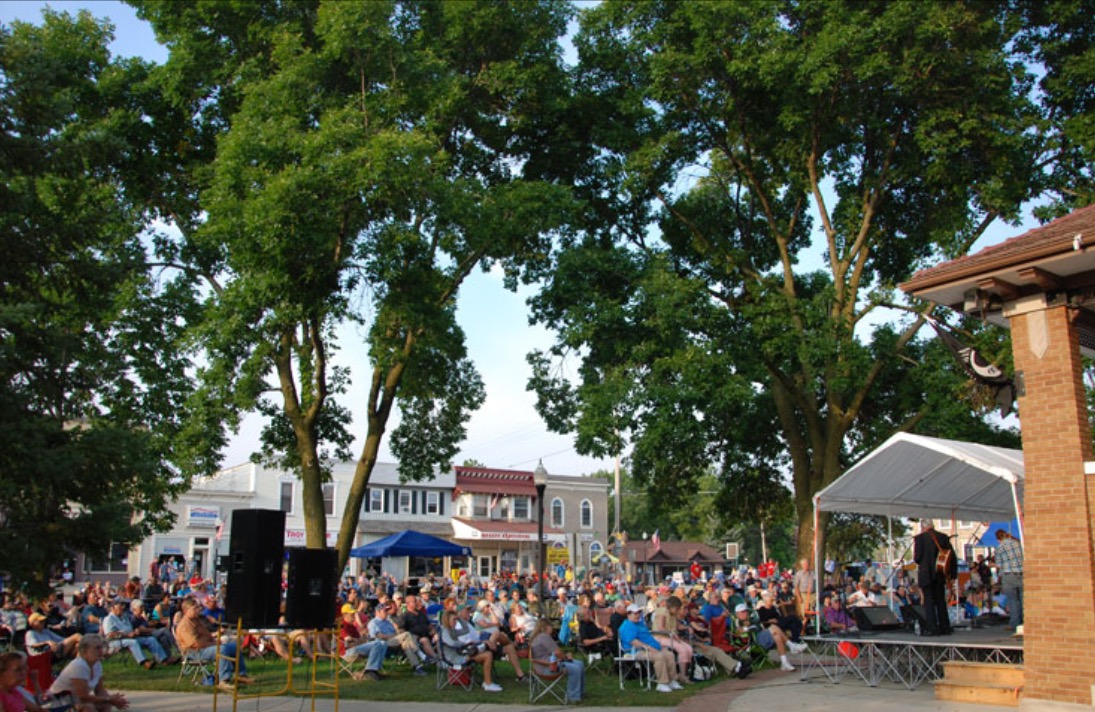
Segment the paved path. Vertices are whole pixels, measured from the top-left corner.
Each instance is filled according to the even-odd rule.
[[[936,701],[932,685],[926,684],[913,691],[889,684],[874,688],[852,683],[837,685],[818,681],[800,682],[796,674],[789,675],[776,670],[767,670],[755,674],[746,680],[728,680],[703,690],[685,700],[677,707],[581,707],[570,708],[586,712],[786,712],[807,710],[813,712],[1001,712],[1015,708]],[[557,705],[528,705],[468,703],[422,703],[363,700],[340,700],[338,712],[533,712],[551,712],[566,709]],[[168,692],[127,692],[133,712],[205,712],[213,709],[213,696],[208,694]],[[333,699],[318,696],[313,704],[308,698],[264,697],[239,701],[236,712],[334,712]],[[232,712],[231,697],[220,695],[217,699],[217,712]]]

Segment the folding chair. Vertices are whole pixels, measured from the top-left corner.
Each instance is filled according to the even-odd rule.
[[[760,645],[757,641],[757,633],[754,629],[746,633],[734,633],[734,641],[739,650],[738,657],[749,663],[753,670],[760,670],[775,666],[769,655],[769,650]]]
[[[189,677],[193,685],[211,685],[215,680],[210,661],[203,660],[200,651],[182,651],[180,662],[180,669],[176,684],[180,683],[184,676]]]
[[[469,659],[462,663],[456,663],[447,657],[445,645],[439,641],[437,651],[440,657],[437,659],[435,667],[436,672],[435,689],[439,691],[447,687],[453,686],[468,690],[473,689],[476,683],[475,672],[475,662]]]
[[[530,659],[529,680],[529,704],[535,703],[542,698],[549,695],[562,704],[567,704],[565,687],[566,671],[560,666],[556,665],[555,671],[541,673],[537,672],[537,667],[540,666],[549,671],[553,663],[546,660]]]
[[[607,641],[603,644],[598,643],[590,646],[583,645],[580,638],[576,638],[577,649],[584,661],[587,672],[596,672],[603,676],[607,676],[612,673],[610,661],[612,657],[612,653],[607,651],[608,647]]]
[[[617,640],[617,653],[613,660],[618,672],[619,688],[625,690],[625,680],[633,677],[637,678],[642,688],[649,690],[653,677],[653,663],[645,657],[638,657],[632,652],[625,653],[618,638]]]
[[[54,681],[52,665],[52,656],[50,652],[27,655],[26,661],[27,673],[24,694],[28,696],[33,702],[54,712],[63,712],[72,708],[74,701],[71,693],[66,691],[54,696],[50,691]]]

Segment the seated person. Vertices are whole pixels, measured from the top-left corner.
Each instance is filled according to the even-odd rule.
[[[824,614],[825,620],[830,630],[834,633],[857,632],[857,627],[855,621],[843,608],[840,604],[838,599],[833,595],[828,595],[823,598]]]
[[[72,660],[55,680],[50,688],[50,693],[56,696],[66,692],[72,694],[76,712],[109,712],[112,708],[125,709],[129,706],[127,699],[120,693],[110,694],[104,686],[101,660],[103,655],[105,644],[101,636],[93,633],[82,637],[77,649],[77,657]]]
[[[586,606],[582,606],[578,611],[579,623],[578,640],[579,648],[585,650],[591,657],[595,655],[610,658],[615,655],[615,639],[611,630],[605,631],[597,625],[592,611]]]
[[[182,617],[175,628],[175,634],[180,650],[185,654],[193,654],[203,661],[217,660],[219,686],[226,691],[234,690],[233,675],[237,684],[249,684],[254,680],[246,675],[246,660],[241,657],[239,661],[239,670],[234,669],[237,646],[236,641],[227,641],[218,646],[202,616],[202,606],[193,598],[185,598],[182,603]]]
[[[339,634],[343,650],[342,659],[348,663],[352,663],[362,656],[367,658],[365,670],[359,673],[353,673],[354,679],[362,679],[366,676],[375,681],[379,681],[385,678],[381,670],[388,647],[387,641],[379,640],[369,640],[367,636],[363,635],[355,621],[354,611],[352,609],[343,613]]]
[[[373,618],[369,623],[367,628],[370,638],[384,642],[387,647],[394,648],[399,647],[413,668],[414,675],[423,676],[427,674],[422,664],[423,656],[413,635],[407,632],[400,632],[389,618],[389,608],[385,606],[377,606]]]
[[[408,595],[405,600],[405,608],[401,615],[394,621],[397,627],[413,636],[425,658],[427,664],[434,662],[437,657],[434,646],[438,639],[437,631],[425,609],[422,601],[417,595]]]
[[[46,626],[46,617],[40,613],[33,613],[28,619],[29,628],[26,633],[25,646],[30,654],[39,654],[48,650],[51,654],[53,661],[58,662],[71,658],[75,655],[81,634],[77,633],[64,638]]]
[[[756,643],[762,648],[767,651],[775,648],[780,658],[781,669],[785,671],[794,671],[795,669],[787,657],[787,651],[789,646],[794,653],[803,652],[807,647],[803,644],[795,644],[790,642],[784,632],[774,623],[766,627],[762,627],[751,619],[747,604],[741,603],[735,608],[735,634],[742,636],[755,636]]]
[[[785,616],[781,614],[780,610],[775,604],[775,597],[773,592],[765,590],[761,594],[761,599],[755,611],[759,622],[763,627],[775,622],[787,635],[790,640],[796,643],[801,642],[801,635],[803,624],[796,614]]]
[[[141,635],[149,635],[155,638],[169,655],[177,646],[172,632],[167,626],[159,622],[148,619],[145,614],[145,603],[140,599],[135,599],[130,604],[130,620],[135,631]]]
[[[128,601],[118,598],[111,603],[111,611],[102,622],[102,635],[107,641],[107,649],[115,652],[123,648],[127,649],[139,665],[149,669],[168,660],[167,653],[153,636],[142,635],[135,630],[127,614]],[[152,660],[145,658],[144,649],[150,653]]]
[[[692,646],[680,637],[682,631],[679,617],[682,606],[682,602],[680,598],[673,596],[661,603],[654,611],[651,625],[654,636],[664,649],[669,649],[675,653],[678,671],[676,680],[681,684],[690,684],[688,677],[688,670],[694,654]]]
[[[866,579],[861,579],[857,585],[855,591],[848,596],[846,602],[848,607],[871,607],[883,605],[882,603],[870,589],[869,584]]]
[[[86,635],[100,633],[102,621],[106,618],[109,613],[106,608],[102,606],[101,596],[98,592],[93,590],[87,594],[86,603],[82,608],[80,612],[80,620],[81,632]]]
[[[442,655],[446,663],[451,666],[465,666],[469,660],[479,663],[483,670],[483,690],[490,692],[500,692],[503,688],[492,680],[494,656],[488,648],[487,643],[480,640],[480,635],[469,622],[466,606],[460,605],[454,610],[444,610],[441,614],[440,642],[442,647]]]
[[[501,631],[504,627],[503,616],[497,613],[494,605],[488,599],[480,599],[476,605],[476,609],[471,621],[475,629],[482,635],[484,640],[490,636]]]
[[[513,639],[519,645],[526,645],[531,639],[538,619],[533,615],[525,610],[518,602],[513,602],[510,606],[509,624]]]
[[[626,606],[627,619],[619,627],[619,642],[622,653],[640,659],[646,659],[653,663],[658,692],[666,693],[683,688],[674,676],[675,659],[672,652],[664,648],[643,622],[643,607],[633,603]]]
[[[537,622],[531,636],[531,659],[537,675],[555,675],[560,669],[567,675],[566,704],[579,704],[585,693],[585,670],[582,662],[573,659],[571,655],[562,651],[552,636],[553,626],[551,621],[545,619]],[[555,663],[549,663],[553,658]],[[552,669],[553,664],[558,669]]]

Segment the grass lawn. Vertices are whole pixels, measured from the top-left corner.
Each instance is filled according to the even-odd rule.
[[[383,668],[388,677],[384,681],[354,680],[344,673],[338,677],[339,698],[423,702],[486,703],[516,704],[528,702],[528,686],[516,682],[513,667],[506,662],[495,663],[493,679],[505,689],[499,693],[484,692],[479,685],[469,691],[451,686],[439,692],[435,688],[435,671],[429,667],[429,676],[415,677],[406,663],[390,658]],[[624,691],[620,691],[616,674],[604,675],[587,671],[585,704],[595,706],[675,706],[687,697],[710,685],[726,679],[724,675],[717,675],[711,681],[694,683],[677,692],[663,693],[642,690],[635,680],[627,680]],[[179,666],[158,667],[150,671],[138,666],[125,654],[118,654],[104,661],[104,681],[108,689],[120,691],[143,691],[212,692],[212,687],[193,686],[188,678],[179,679]],[[257,679],[256,684],[240,688],[243,694],[283,695],[287,676],[287,663],[272,656],[247,661],[248,674]],[[311,660],[293,667],[293,687],[297,694],[306,695],[312,679]],[[318,683],[331,683],[335,677],[331,660],[320,659],[316,673]],[[319,692],[323,697],[332,693],[328,690]]]

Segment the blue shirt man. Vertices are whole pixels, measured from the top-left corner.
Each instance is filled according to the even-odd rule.
[[[627,618],[620,626],[619,633],[621,652],[632,655],[637,658],[649,660],[653,662],[658,692],[669,692],[682,688],[679,682],[673,678],[672,672],[676,665],[675,657],[671,651],[663,649],[643,621],[643,608],[633,603],[626,608]]]

